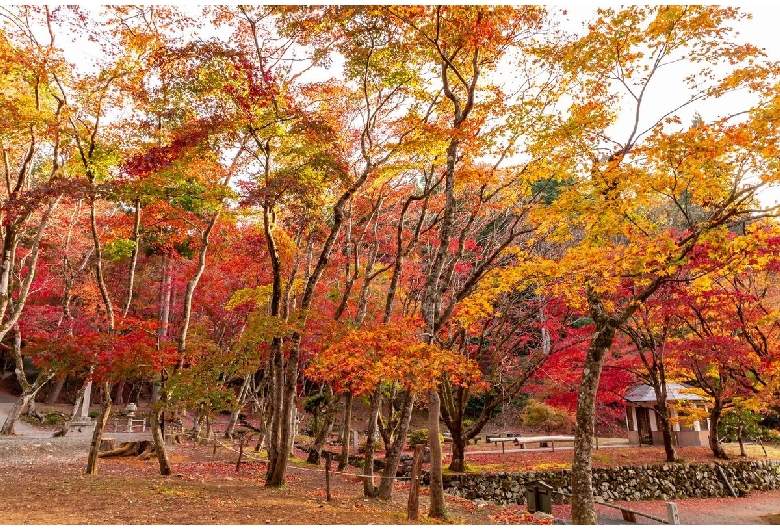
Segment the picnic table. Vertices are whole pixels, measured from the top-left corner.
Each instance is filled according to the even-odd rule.
[[[513,442],[515,446],[520,446],[521,449],[525,449],[525,445],[534,443],[543,444],[550,443],[553,451],[555,451],[555,442],[574,442],[575,438],[574,436],[557,435],[547,436],[522,437],[518,436],[505,437],[489,435],[486,435],[486,442],[492,442],[496,445],[500,442],[502,446],[502,454],[505,453],[505,442]]]

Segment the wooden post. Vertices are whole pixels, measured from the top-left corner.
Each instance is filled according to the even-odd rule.
[[[412,465],[410,491],[408,501],[407,518],[410,520],[418,520],[419,498],[420,482],[424,448],[424,444],[416,444],[414,450],[413,464]]]
[[[678,514],[677,504],[673,502],[667,502],[666,504],[667,508],[668,524],[676,525],[680,525],[679,512]]]
[[[213,454],[214,455],[215,455],[217,450],[217,440],[215,435],[214,439]]]
[[[236,472],[238,472],[239,471],[242,458],[243,454],[244,441],[244,437],[243,436],[239,438],[239,453],[238,458],[236,464]],[[215,442],[215,446],[216,448],[216,444]]]
[[[326,501],[331,502],[330,474],[331,468],[331,454],[329,451],[325,453],[325,471],[326,493]]]

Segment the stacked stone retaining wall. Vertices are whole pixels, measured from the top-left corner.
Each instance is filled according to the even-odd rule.
[[[741,495],[753,490],[780,489],[780,461],[774,460],[759,461],[732,461],[720,463],[690,463],[616,467],[593,470],[594,493],[605,501],[650,500],[663,500],[682,498],[726,497],[731,494],[717,468],[721,468],[733,489]],[[470,474],[445,474],[443,478],[445,491],[450,494],[474,500],[502,504],[525,504],[526,482],[540,480],[565,493],[571,493],[569,469],[545,472],[509,472]]]

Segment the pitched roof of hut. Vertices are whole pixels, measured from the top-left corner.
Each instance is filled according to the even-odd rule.
[[[683,384],[673,383],[667,383],[667,401],[708,401],[707,398],[691,391],[692,387]],[[646,384],[642,384],[631,389],[625,394],[624,399],[630,402],[656,402],[657,398],[654,390],[652,386]]]

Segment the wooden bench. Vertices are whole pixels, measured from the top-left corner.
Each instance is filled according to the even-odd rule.
[[[467,441],[467,445],[471,445],[478,444],[481,440],[481,436],[478,435],[468,439]],[[448,443],[452,444],[453,440],[450,434],[451,433],[442,433],[444,438],[444,443]]]
[[[540,447],[544,444],[550,444],[553,452],[555,449],[555,442],[569,442],[573,443],[575,439],[573,436],[550,436],[528,437],[496,437],[490,436],[486,438],[488,442],[493,441],[495,446],[500,442],[502,446],[502,454],[505,454],[505,442],[513,442],[515,446],[519,446],[521,449],[525,449],[527,444],[534,444],[538,443]]]

